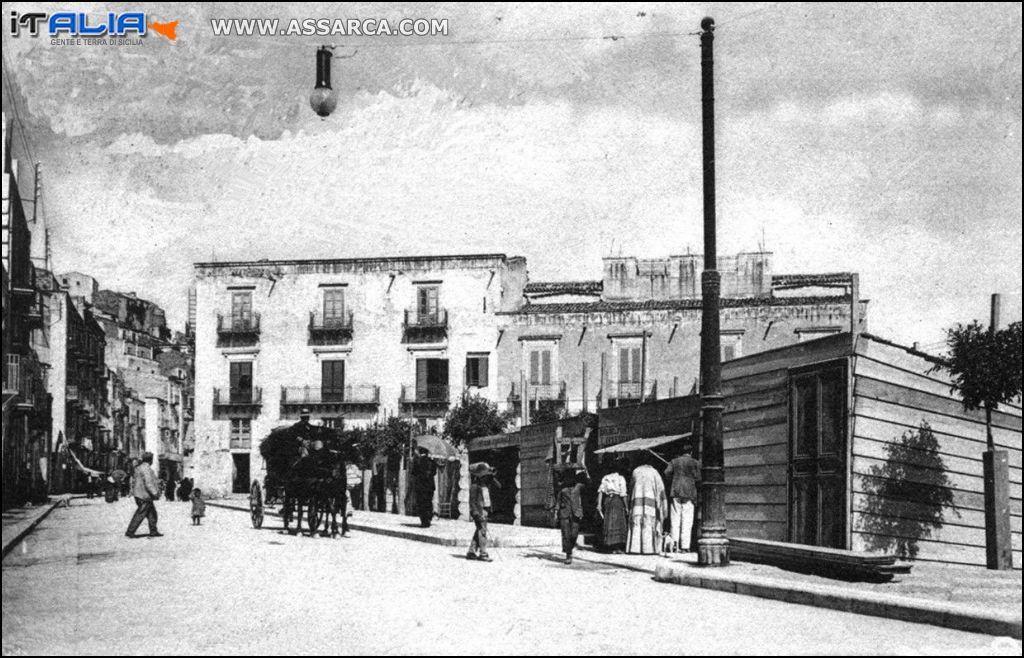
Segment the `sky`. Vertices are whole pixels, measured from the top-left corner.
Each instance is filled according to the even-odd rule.
[[[12,36],[3,20],[4,112],[16,121],[15,157],[42,163],[43,210],[52,238],[54,270],[89,272],[106,288],[135,292],[164,306],[175,329],[183,327],[194,261],[496,252],[526,256],[531,280],[599,279],[604,255],[655,257],[702,250],[700,18],[714,16],[718,228],[720,254],[764,247],[773,252],[775,273],[859,271],[870,331],[905,343],[938,346],[950,324],[988,318],[990,293],[1003,293],[1003,322],[1021,319],[1021,5],[712,3],[564,5],[187,4],[5,3],[5,12],[77,10],[95,14],[144,8],[150,21],[179,21],[175,42],[151,33],[137,46],[60,46],[45,37]],[[210,18],[448,18],[448,36],[215,37]],[[339,108],[325,120],[310,111],[315,47],[325,42],[336,46],[332,77]]]

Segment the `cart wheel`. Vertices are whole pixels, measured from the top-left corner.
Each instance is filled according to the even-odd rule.
[[[250,496],[250,510],[252,526],[256,529],[261,529],[264,518],[262,489],[258,481],[254,481],[251,487]]]

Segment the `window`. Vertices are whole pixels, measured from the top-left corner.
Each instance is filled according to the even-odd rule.
[[[641,372],[643,364],[641,346],[624,346],[619,348],[619,379],[620,383],[639,383],[641,380]]]
[[[468,355],[466,362],[466,373],[465,375],[467,387],[487,387],[489,382],[489,374],[488,370],[489,360],[489,355]]]
[[[329,402],[343,401],[345,396],[345,362],[342,360],[326,360],[321,362],[322,370],[322,401]]]
[[[232,328],[245,329],[250,327],[252,323],[252,293],[248,291],[243,292],[232,292]]]
[[[724,362],[742,357],[742,335],[734,335],[723,332],[721,341],[721,360]]]
[[[417,359],[416,364],[417,369],[416,376],[416,401],[447,401],[448,397],[449,365],[447,359]]]
[[[529,383],[532,385],[550,385],[552,380],[551,369],[551,349],[531,349],[529,353]]]
[[[250,447],[251,437],[251,420],[246,418],[234,418],[230,420],[230,447],[236,449],[246,449]]]
[[[323,312],[324,326],[336,326],[345,324],[345,311],[344,288],[324,288]]]
[[[327,428],[337,430],[344,430],[344,417],[334,417],[332,418],[322,418],[322,425]]]
[[[438,295],[440,289],[436,286],[422,286],[417,289],[417,317],[420,322],[436,322],[439,314]]]
[[[230,394],[231,402],[236,403],[247,403],[252,401],[252,362],[235,361],[230,363],[229,378],[230,376]]]

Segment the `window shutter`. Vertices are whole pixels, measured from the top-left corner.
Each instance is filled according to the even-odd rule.
[[[418,399],[422,399],[426,397],[427,393],[428,379],[428,361],[424,359],[419,359],[416,363],[417,370],[416,375],[416,395]]]
[[[619,363],[619,382],[626,382],[630,381],[629,375],[630,371],[629,366],[629,348],[620,348]]]
[[[488,357],[481,357],[477,360],[478,366],[478,386],[485,387],[489,386],[489,373],[488,371],[489,361]]]
[[[535,385],[539,383],[540,369],[540,353],[537,351],[530,351],[530,384]]]
[[[542,353],[542,384],[547,385],[551,384],[551,354],[550,350],[544,350]]]
[[[641,354],[641,347],[632,348],[632,382],[641,382],[641,369],[642,365]]]

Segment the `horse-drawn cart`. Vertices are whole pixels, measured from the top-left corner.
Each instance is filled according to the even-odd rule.
[[[338,514],[342,519],[342,532],[347,531],[347,465],[356,461],[355,445],[342,441],[336,432],[328,428],[311,424],[304,419],[293,425],[276,428],[261,442],[260,451],[266,463],[267,473],[264,483],[254,479],[250,488],[249,504],[252,526],[257,529],[263,526],[266,507],[279,506],[285,530],[293,534],[300,533],[304,515],[310,536],[315,536],[323,524],[322,536],[335,536],[339,533]]]

